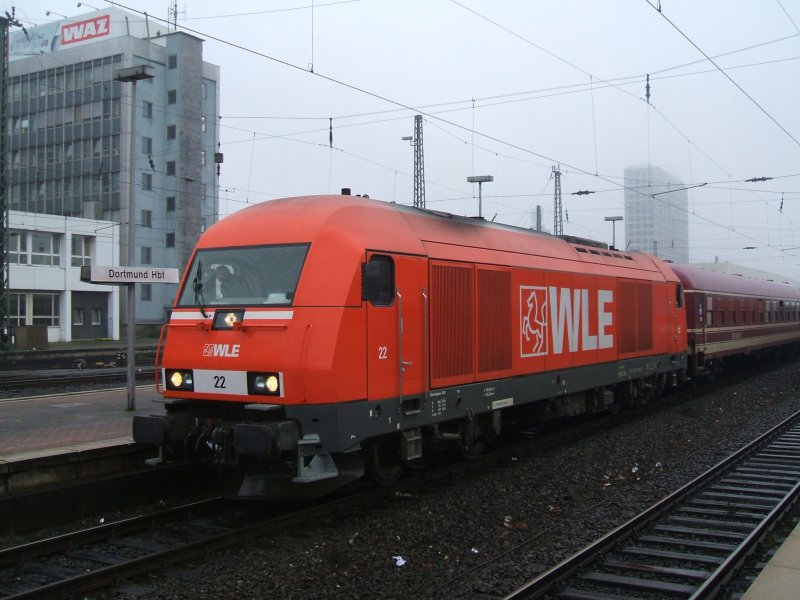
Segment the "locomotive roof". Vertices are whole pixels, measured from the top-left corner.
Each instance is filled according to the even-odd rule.
[[[609,267],[658,272],[668,279],[674,279],[674,275],[664,263],[646,254],[622,252],[588,240],[564,239],[549,234],[489,221],[479,218],[458,216],[442,212],[422,209],[355,196],[326,195],[298,197],[266,201],[230,215],[212,227],[202,236],[198,246],[203,247],[290,243],[336,239],[337,243],[363,249],[390,251],[454,260],[471,260],[464,254],[470,249],[483,252],[480,261],[492,262],[492,253],[500,252],[605,265]]]
[[[800,290],[796,287],[787,283],[783,283],[752,278],[746,276],[707,270],[687,265],[670,265],[687,290],[698,290],[732,294],[737,294],[776,298],[800,299]]]

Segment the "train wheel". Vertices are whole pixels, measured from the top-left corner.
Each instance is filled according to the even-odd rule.
[[[395,436],[379,438],[371,442],[367,450],[367,463],[369,476],[376,484],[384,486],[388,486],[392,485],[398,481],[404,470],[404,466],[401,459],[399,442]]]

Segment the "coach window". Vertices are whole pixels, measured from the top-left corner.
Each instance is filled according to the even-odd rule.
[[[363,265],[362,272],[362,300],[370,301],[375,306],[390,306],[393,302],[395,295],[395,285],[394,264],[391,257],[383,255],[373,255],[369,262]]]

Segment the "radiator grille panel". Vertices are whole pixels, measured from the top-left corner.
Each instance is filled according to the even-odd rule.
[[[465,266],[449,266],[434,264],[431,268],[431,307],[430,311],[431,333],[431,376],[433,380],[473,374],[473,344],[474,335],[473,268]]]
[[[620,353],[628,353],[651,350],[653,345],[652,329],[650,325],[653,313],[652,296],[650,284],[643,282],[620,281],[618,286],[619,294],[619,323]]]
[[[485,270],[478,269],[478,372],[490,372],[510,369],[512,360],[511,323],[511,277],[509,271]]]

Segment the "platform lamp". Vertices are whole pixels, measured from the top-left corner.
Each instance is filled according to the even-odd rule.
[[[479,204],[478,217],[482,219],[482,183],[487,182],[493,182],[493,176],[489,175],[484,175],[480,176],[471,176],[467,177],[467,182],[472,183],[479,183]]]
[[[129,184],[127,240],[127,266],[134,267],[136,262],[135,253],[135,235],[136,221],[135,217],[136,169],[135,151],[136,147],[136,132],[135,128],[136,114],[136,83],[140,80],[153,78],[155,74],[154,66],[146,65],[139,65],[115,70],[113,79],[122,83],[131,83],[130,151],[129,162]],[[136,294],[136,284],[132,282],[127,284],[127,325],[126,329],[127,345],[127,410],[135,410],[135,358],[136,312],[135,308]]]
[[[624,217],[620,216],[609,216],[605,217],[605,221],[609,221],[612,222],[612,244],[611,248],[616,250],[615,233],[615,226],[617,221],[622,221]]]

